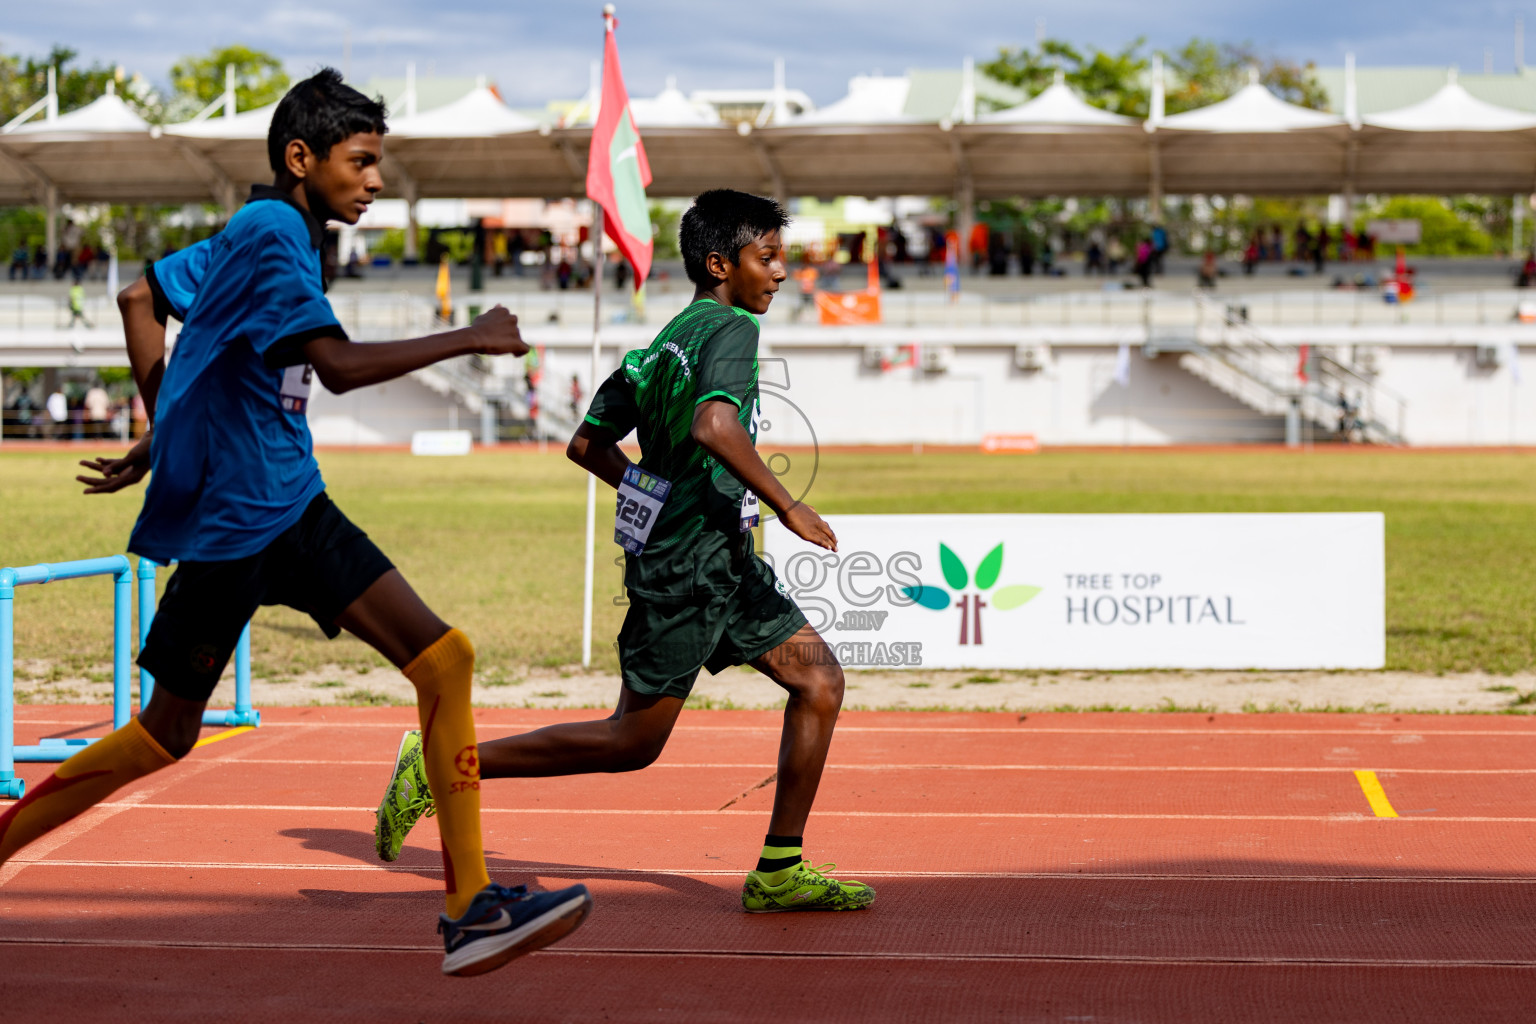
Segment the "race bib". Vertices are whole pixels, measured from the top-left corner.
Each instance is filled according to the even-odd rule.
[[[744,493],[740,509],[739,527],[741,532],[745,533],[758,526],[760,518],[758,497],[748,488]]]
[[[280,401],[282,409],[286,412],[304,414],[310,396],[313,373],[312,367],[307,364],[288,366],[283,373],[280,391]]]
[[[614,541],[631,554],[639,555],[643,550],[671,488],[670,482],[630,464],[618,489],[617,497]]]

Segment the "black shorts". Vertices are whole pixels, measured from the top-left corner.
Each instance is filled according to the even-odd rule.
[[[735,591],[680,603],[666,603],[634,596],[617,640],[624,686],[641,694],[688,698],[701,667],[714,675],[731,666],[748,663],[785,643],[808,623],[768,565],[754,556]]]
[[[173,695],[192,701],[204,701],[212,694],[245,626],[260,605],[285,605],[311,615],[329,639],[341,632],[334,622],[341,612],[394,566],[372,541],[322,493],[313,499],[298,521],[257,554],[232,561],[180,562],[173,573],[137,662]]]

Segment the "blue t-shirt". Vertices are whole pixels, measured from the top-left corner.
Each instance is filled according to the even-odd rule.
[[[258,186],[220,234],[154,263],[149,276],[158,315],[175,315],[184,325],[169,359],[157,399],[151,455],[152,475],[128,549],[160,562],[233,560],[257,553],[297,521],[324,484],[313,456],[306,412],[312,370],[304,362],[303,345],[321,335],[345,336],[324,293],[319,246],[324,234],[318,222],[275,187]]]

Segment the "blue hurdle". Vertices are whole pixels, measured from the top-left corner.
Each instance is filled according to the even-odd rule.
[[[16,587],[98,576],[112,576],[114,584],[113,672],[113,729],[126,725],[133,709],[130,676],[133,579],[138,578],[139,644],[147,638],[156,605],[155,577],[158,566],[148,559],[140,559],[136,574],[125,555],[110,557],[0,569],[0,798],[20,799],[25,790],[25,782],[14,775],[16,762],[61,762],[96,739],[92,738],[43,738],[38,745],[15,746],[14,738],[15,711],[14,692],[14,599]],[[235,653],[236,685],[236,707],[227,711],[204,711],[204,725],[259,726],[261,713],[251,706],[249,623],[242,632]],[[153,692],[153,677],[140,669],[141,708]]]

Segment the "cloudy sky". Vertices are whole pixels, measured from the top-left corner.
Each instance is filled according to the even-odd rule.
[[[1513,69],[1515,19],[1523,14],[1536,36],[1536,6],[1490,0],[1353,0],[1290,0],[1284,4],[1265,0],[1077,0],[1071,3],[1022,3],[997,0],[781,0],[777,3],[630,0],[619,4],[621,54],[632,94],[654,94],[672,74],[683,89],[768,86],[774,57],[786,58],[790,86],[803,89],[823,105],[842,95],[850,75],[958,65],[967,54],[986,60],[1001,46],[1032,42],[1041,18],[1049,35],[1112,49],[1142,35],[1154,46],[1173,47],[1193,35],[1252,43],[1278,55],[1336,65],[1352,49],[1362,64],[1456,64],[1468,71],[1481,70],[1489,50],[1497,72]],[[277,53],[295,75],[326,63],[342,66],[349,39],[352,76],[399,75],[412,59],[421,74],[488,75],[512,105],[536,106],[585,91],[589,62],[601,52],[600,3],[568,0],[385,0],[348,4],[324,0],[271,0],[255,4],[212,4],[204,0],[164,0],[138,5],[106,0],[50,0],[10,4],[0,25],[0,52],[44,53],[55,41],[77,48],[86,59],[120,64],[162,83],[174,59],[234,41]],[[1536,62],[1536,39],[1528,49]]]

